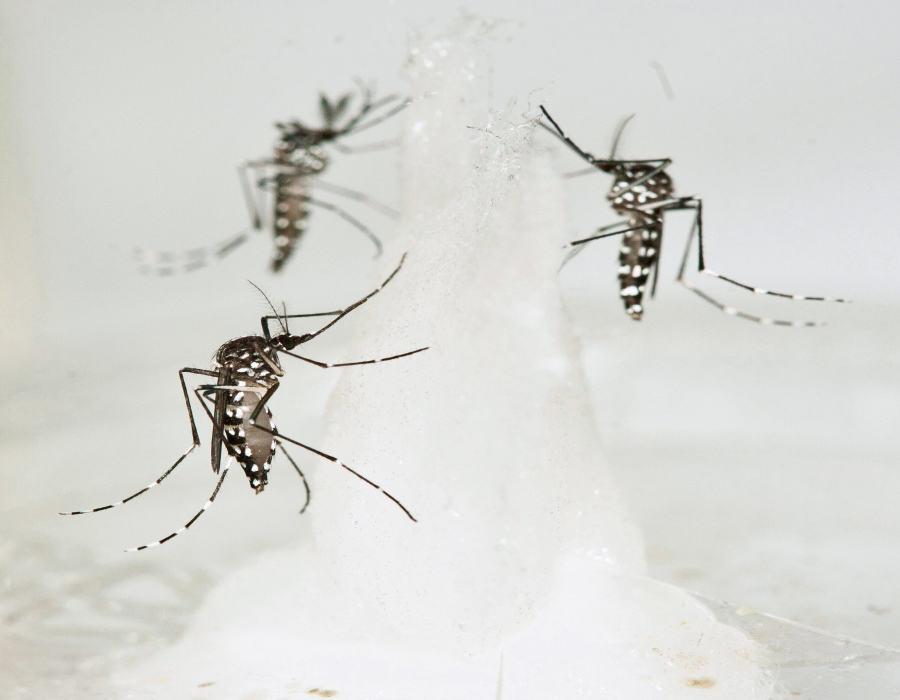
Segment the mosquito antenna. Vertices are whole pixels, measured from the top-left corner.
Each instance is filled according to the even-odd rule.
[[[278,312],[276,308],[263,290],[250,280],[247,281],[262,295],[266,302],[273,312],[274,315],[285,334],[290,334],[281,316]]]
[[[609,159],[610,161],[614,160],[621,136],[625,128],[629,122],[637,114],[633,112],[633,114],[627,117],[621,124],[618,130],[614,139]]]
[[[286,311],[286,304],[283,300],[282,305],[282,311],[283,309],[282,317],[284,321],[283,327],[286,333],[289,334],[288,321],[288,317]]]

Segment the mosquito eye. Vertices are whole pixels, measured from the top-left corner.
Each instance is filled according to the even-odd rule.
[[[281,341],[282,346],[287,350],[291,350],[298,344],[300,339],[293,336],[287,335],[283,335]]]

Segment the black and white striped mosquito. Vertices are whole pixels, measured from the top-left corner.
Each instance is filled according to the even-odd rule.
[[[345,94],[332,103],[325,94],[320,94],[320,110],[323,122],[322,128],[310,128],[295,120],[285,123],[275,123],[280,135],[271,158],[253,160],[239,166],[239,174],[253,228],[257,232],[270,227],[276,248],[271,263],[272,272],[279,272],[294,252],[306,230],[311,207],[326,209],[341,217],[370,239],[376,250],[376,258],[382,253],[382,244],[376,235],[364,224],[337,205],[311,196],[310,192],[313,187],[354,200],[394,219],[400,217],[397,211],[364,194],[348,188],[323,182],[320,177],[329,164],[329,157],[323,146],[328,145],[343,153],[354,153],[380,149],[395,145],[389,141],[350,148],[339,142],[341,138],[370,128],[386,120],[407,106],[408,101],[402,101],[378,115],[376,111],[399,99],[394,94],[375,100],[371,89],[360,84],[362,103],[356,113],[340,125],[352,99],[352,93]],[[163,275],[196,270],[224,257],[248,240],[250,232],[245,231],[213,247],[195,249],[180,255],[138,250],[137,255],[144,271]],[[263,214],[267,210],[271,211],[270,217]]]
[[[189,418],[193,441],[191,447],[158,479],[136,493],[116,503],[98,508],[61,514],[74,515],[98,512],[129,502],[162,482],[200,443],[185,375],[190,374],[213,377],[215,383],[198,386],[192,390],[212,423],[211,462],[213,471],[221,476],[204,507],[183,527],[158,541],[125,551],[138,551],[159,545],[186,531],[214,502],[232,462],[238,462],[255,492],[261,494],[268,482],[268,472],[277,448],[284,454],[302,479],[306,490],[306,500],[300,512],[305,512],[310,500],[310,491],[304,475],[284,447],[283,442],[301,447],[342,467],[389,498],[415,523],[415,518],[400,501],[376,484],[335,457],[278,433],[267,404],[279,387],[279,380],[284,373],[279,360],[279,352],[321,368],[336,368],[384,362],[414,355],[427,349],[423,348],[380,359],[329,364],[293,353],[292,349],[317,337],[383,289],[399,271],[403,263],[402,259],[396,269],[377,289],[343,310],[306,314],[280,314],[272,307],[274,314],[261,317],[263,335],[248,335],[226,342],[216,352],[214,370],[186,367],[178,372]],[[290,334],[287,319],[334,316],[332,320],[315,332],[298,335]],[[268,323],[277,321],[280,332],[273,336]],[[228,459],[220,471],[223,445]]]
[[[563,264],[583,249],[584,245],[596,240],[619,235],[623,236],[619,253],[620,294],[627,314],[639,321],[644,311],[643,298],[649,276],[654,273],[649,296],[654,297],[657,283],[665,211],[693,210],[695,214],[676,280],[703,299],[727,314],[766,325],[795,326],[818,326],[816,322],[797,322],[759,317],[723,304],[689,282],[685,278],[687,264],[695,235],[698,242],[698,271],[755,293],[796,300],[845,302],[846,300],[827,297],[797,295],[771,291],[740,282],[706,268],[703,245],[702,200],[698,197],[675,197],[673,182],[665,170],[671,165],[671,159],[631,160],[616,159],[616,152],[621,135],[632,115],[623,122],[614,139],[609,158],[601,159],[581,149],[566,135],[542,105],[543,114],[552,126],[541,125],[573,150],[593,167],[570,174],[574,176],[599,170],[613,175],[615,179],[607,198],[617,215],[624,217],[625,221],[599,228],[595,235],[574,241],[566,247],[573,247]]]

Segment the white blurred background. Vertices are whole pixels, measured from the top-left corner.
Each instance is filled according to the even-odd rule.
[[[900,67],[896,37],[900,10],[889,2],[586,2],[496,2],[473,3],[467,10],[503,20],[485,47],[486,85],[498,110],[515,97],[523,113],[543,103],[583,149],[605,156],[619,120],[636,112],[619,146],[622,157],[674,159],[670,172],[680,193],[704,198],[707,264],[719,272],[773,290],[851,297],[855,304],[844,307],[759,298],[708,279],[699,283],[736,306],[775,317],[828,321],[822,329],[769,328],[726,317],[672,282],[690,222],[688,213],[669,216],[659,292],[640,325],[625,317],[616,291],[614,242],[598,242],[566,268],[561,277],[582,341],[600,429],[615,473],[645,531],[651,574],[689,588],[882,644],[900,646],[898,477],[895,468],[900,417],[898,230]],[[334,96],[353,89],[352,77],[377,80],[380,93],[405,91],[400,73],[409,31],[439,31],[461,12],[455,3],[243,1],[239,2],[2,0],[0,6],[0,464],[9,629],[37,604],[20,590],[56,571],[41,604],[70,613],[71,587],[96,570],[115,582],[120,550],[174,530],[202,503],[212,485],[201,454],[151,495],[119,511],[68,521],[54,512],[116,501],[160,474],[190,442],[175,371],[182,366],[206,367],[219,343],[255,330],[264,309],[248,278],[297,312],[337,308],[367,292],[371,284],[371,244],[329,212],[314,211],[306,241],[279,278],[267,272],[271,242],[261,234],[215,267],[176,277],[141,276],[132,258],[133,249],[185,250],[215,243],[248,227],[236,165],[270,154],[277,121],[295,117],[316,124],[318,91]],[[276,475],[263,503],[237,487],[225,493],[197,529],[130,567],[195,572],[195,593],[243,556],[303,536],[296,514],[297,485]],[[289,375],[273,407],[284,431],[314,440],[331,379],[304,369]],[[395,150],[361,155],[335,155],[326,178],[398,206]],[[574,238],[616,219],[603,203],[610,178],[600,173],[568,183]],[[345,205],[386,239],[393,224],[376,213]],[[402,118],[347,141],[365,143],[397,135]],[[340,356],[352,326],[320,344],[317,356]],[[577,170],[580,161],[540,134],[536,140],[558,150],[560,171]],[[41,547],[50,548],[26,571],[21,563]],[[117,641],[145,639],[125,624]],[[60,563],[73,548],[86,553],[74,564]]]

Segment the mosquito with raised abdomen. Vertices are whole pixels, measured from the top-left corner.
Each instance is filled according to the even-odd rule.
[[[619,254],[620,295],[624,302],[626,313],[636,320],[640,320],[644,311],[643,298],[649,276],[653,273],[650,297],[654,297],[657,284],[665,211],[693,210],[695,214],[677,276],[678,282],[725,313],[762,324],[788,326],[818,326],[813,322],[797,322],[765,318],[746,313],[724,304],[708,295],[685,279],[687,263],[695,236],[698,241],[698,271],[755,293],[796,300],[845,302],[845,299],[780,293],[742,283],[706,268],[703,245],[702,200],[698,197],[675,197],[673,182],[665,170],[671,165],[671,159],[627,160],[616,158],[617,147],[623,131],[633,114],[623,122],[614,139],[609,158],[601,159],[580,148],[566,135],[542,105],[541,110],[553,128],[540,121],[542,126],[568,146],[593,167],[571,174],[577,175],[600,171],[613,175],[615,179],[607,197],[617,215],[624,217],[625,221],[599,228],[595,235],[571,242],[567,247],[573,247],[563,264],[582,250],[585,244],[607,237],[623,236]]]
[[[249,161],[238,168],[253,230],[258,231],[270,226],[273,235],[275,250],[271,263],[272,272],[279,272],[294,252],[306,230],[311,207],[326,209],[341,217],[366,236],[375,246],[377,258],[383,248],[378,237],[364,224],[337,205],[311,196],[310,190],[314,187],[357,201],[391,218],[398,219],[398,212],[367,195],[348,188],[323,182],[320,177],[329,164],[329,157],[323,146],[330,146],[343,153],[357,153],[393,146],[394,142],[388,141],[361,146],[350,147],[340,143],[339,139],[368,129],[386,120],[407,106],[408,101],[402,101],[380,114],[375,113],[399,98],[394,94],[375,100],[371,89],[360,83],[362,103],[358,110],[341,125],[353,97],[351,93],[345,94],[333,102],[324,94],[320,94],[320,108],[323,124],[321,128],[308,127],[297,120],[274,125],[280,132],[272,157]],[[177,254],[138,251],[138,257],[145,271],[155,271],[162,275],[198,269],[226,256],[249,239],[249,232],[245,231],[211,248],[202,248],[187,252],[180,259]],[[271,211],[270,218],[263,214],[267,209]]]
[[[148,486],[117,503],[86,511],[68,512],[61,515],[78,515],[106,510],[128,502],[161,483],[200,443],[185,374],[214,377],[214,383],[197,386],[192,391],[212,423],[211,462],[213,473],[221,474],[213,492],[204,506],[185,526],[158,541],[125,551],[136,551],[159,545],[186,531],[213,503],[233,461],[240,465],[256,494],[261,493],[268,482],[268,473],[277,447],[288,459],[303,481],[306,491],[306,501],[300,512],[305,512],[310,500],[310,491],[305,477],[282,443],[299,446],[342,467],[389,498],[415,523],[415,518],[400,501],[376,484],[335,457],[281,434],[275,427],[268,403],[279,387],[279,380],[284,374],[278,354],[284,354],[321,368],[336,368],[378,363],[407,357],[425,351],[427,347],[379,359],[328,364],[291,352],[295,348],[321,335],[352,311],[360,307],[385,287],[402,267],[405,255],[396,269],[376,290],[342,310],[307,314],[279,314],[266,297],[274,314],[261,317],[263,335],[248,335],[227,342],[218,349],[213,370],[190,367],[183,368],[178,372],[192,432],[192,445],[164,474]],[[290,334],[288,319],[334,316],[332,320],[315,332],[298,335]],[[274,336],[268,326],[271,321],[278,322],[279,332]],[[228,458],[221,470],[223,446]]]

